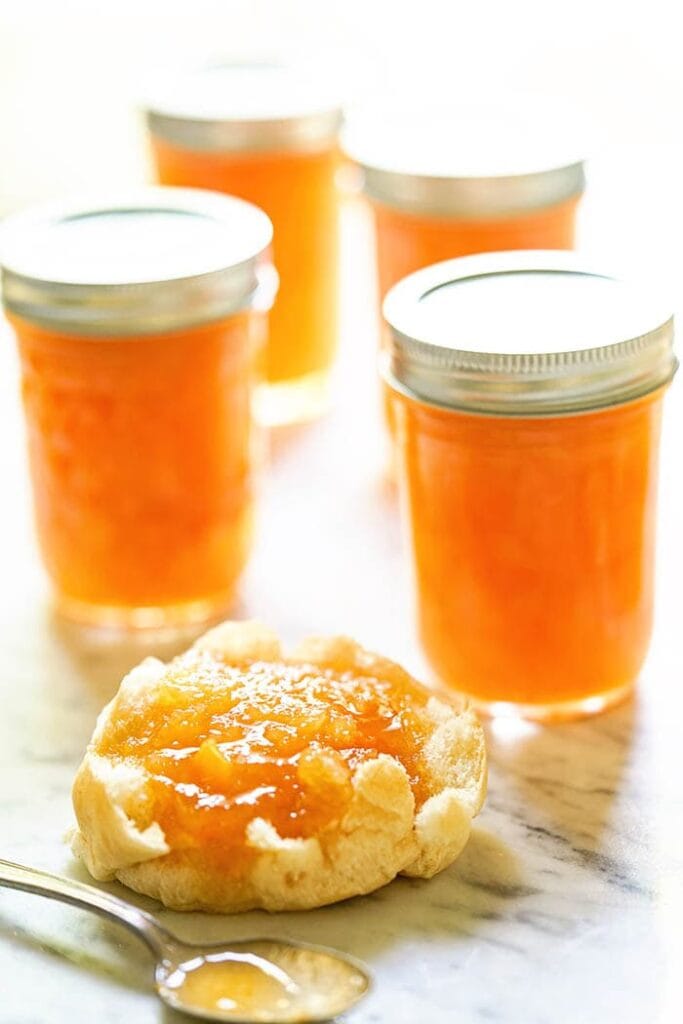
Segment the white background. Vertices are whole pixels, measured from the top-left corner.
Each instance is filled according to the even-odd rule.
[[[245,55],[305,57],[316,55],[337,71],[349,96],[357,98],[381,91],[468,99],[485,91],[535,90],[563,95],[577,102],[593,119],[598,148],[680,142],[683,81],[675,0],[574,0],[570,4],[551,0],[342,0],[58,0],[0,0],[0,212],[32,198],[88,183],[137,178],[145,166],[132,112],[141,77],[152,67],[177,61]]]

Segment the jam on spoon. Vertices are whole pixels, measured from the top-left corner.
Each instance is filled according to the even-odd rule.
[[[367,993],[370,983],[369,975],[362,965],[344,954],[320,947],[279,940],[264,939],[241,941],[225,945],[195,945],[182,942],[160,925],[153,916],[103,890],[0,859],[0,886],[31,892],[90,910],[124,925],[146,944],[156,959],[155,981],[158,995],[169,1006],[205,1020],[252,1024],[312,1024],[330,1019],[347,1010]]]

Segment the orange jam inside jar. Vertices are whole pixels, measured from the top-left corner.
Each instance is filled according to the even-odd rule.
[[[513,249],[571,249],[574,244],[576,211],[585,185],[584,163],[577,155],[577,133],[567,112],[522,96],[514,105],[488,103],[373,113],[349,121],[342,142],[347,155],[360,166],[376,229],[378,278],[380,298],[397,282],[420,268],[450,258],[483,252]]]
[[[497,216],[490,219],[479,218],[463,219],[448,217],[443,214],[422,215],[393,208],[380,202],[374,202],[372,209],[376,233],[379,295],[384,296],[392,286],[404,277],[422,267],[454,257],[483,252],[534,248],[545,249],[572,249],[574,244],[575,220],[579,199],[578,195],[549,206],[513,215]]]
[[[415,572],[419,631],[426,656],[440,681],[465,693],[483,710],[551,720],[596,712],[624,697],[634,685],[647,651],[651,631],[658,447],[662,396],[675,370],[671,316],[646,291],[584,268],[572,256],[532,251],[468,257],[439,264],[411,275],[389,292],[383,309],[392,336],[383,369],[393,397],[399,459]]]
[[[268,289],[272,290],[267,255],[272,229],[266,214],[240,200],[199,191],[149,188],[90,205],[51,206],[15,217],[8,223],[3,254],[3,300],[18,343],[38,539],[60,612],[73,620],[97,626],[172,626],[207,618],[229,605],[251,545],[253,432],[250,404]]]
[[[425,799],[420,780],[420,755],[430,728],[424,710],[428,693],[410,682],[397,666],[382,679],[346,668],[261,660],[245,666],[230,665],[213,652],[192,650],[171,662],[161,684],[128,712],[124,707],[97,739],[96,753],[142,767],[150,778],[149,801],[139,827],[158,821],[173,852],[201,847],[237,871],[250,853],[244,837],[249,823],[259,817],[271,823],[282,837],[309,837],[340,821],[352,796],[351,773],[358,764],[383,752],[395,757],[405,766],[418,803]]]
[[[272,314],[265,356],[265,386],[259,393],[257,407],[261,420],[270,425],[314,418],[326,409],[328,398],[328,380],[337,344],[338,260],[338,197],[335,182],[338,160],[337,136],[341,114],[337,102],[323,98],[320,82],[290,68],[266,65],[230,65],[200,70],[154,83],[147,104],[147,121],[157,177],[163,184],[199,187],[227,192],[255,203],[268,214],[274,225],[273,255],[281,284]]]

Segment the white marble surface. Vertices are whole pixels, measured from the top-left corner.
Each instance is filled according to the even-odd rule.
[[[163,913],[163,922],[186,938],[211,940],[268,933],[333,944],[367,960],[376,978],[375,990],[349,1019],[349,1024],[451,1024],[673,1024],[683,1018],[683,788],[680,783],[683,656],[680,644],[683,501],[680,450],[683,411],[679,385],[670,397],[666,414],[660,543],[659,609],[654,643],[637,699],[594,721],[546,729],[501,722],[489,727],[491,776],[489,799],[461,861],[430,882],[400,880],[371,896],[314,912],[271,916],[261,913],[225,918]],[[264,494],[258,546],[244,585],[239,615],[258,614],[292,639],[310,631],[344,630],[418,670],[421,664],[412,636],[395,500],[382,481],[378,427],[368,412],[374,392],[371,373],[372,335],[364,262],[348,260],[344,343],[336,414],[315,427],[291,431],[276,442]],[[12,347],[2,338],[0,368],[2,527],[0,534],[0,856],[81,877],[61,839],[71,819],[69,787],[98,710],[113,691],[123,671],[147,651],[142,646],[94,646],[51,619],[31,536]],[[161,1009],[151,993],[148,955],[133,940],[86,914],[30,896],[0,891],[0,1024],[175,1023],[182,1019]],[[358,245],[362,225],[347,222],[349,244]]]

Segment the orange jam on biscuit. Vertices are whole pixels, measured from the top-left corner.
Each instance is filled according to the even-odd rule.
[[[425,706],[429,695],[396,666],[387,666],[380,678],[335,662],[334,667],[263,660],[239,666],[227,663],[214,652],[194,649],[172,661],[160,683],[128,707],[121,706],[99,736],[94,753],[142,767],[149,778],[149,796],[139,828],[158,822],[172,851],[201,848],[226,861],[226,868],[243,854],[246,831],[253,819],[264,818],[285,838],[309,837],[340,821],[352,799],[352,772],[360,763],[379,754],[393,755],[406,769],[418,806],[427,798],[421,779],[421,752],[430,729]]]

